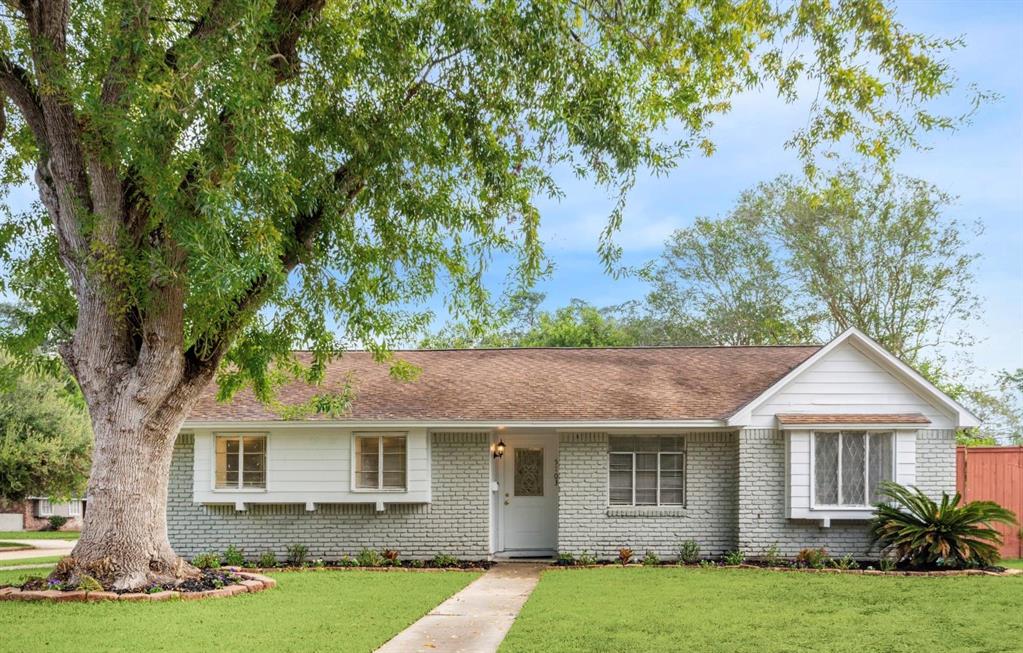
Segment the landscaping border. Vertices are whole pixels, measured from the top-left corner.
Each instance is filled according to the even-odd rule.
[[[562,565],[552,564],[549,568],[561,570],[606,568],[611,567],[646,568],[666,567],[700,569],[750,569],[779,572],[843,574],[882,576],[944,577],[951,576],[990,576],[1003,577],[1023,575],[1023,569],[1005,568],[1001,571],[978,569],[946,570],[919,571],[899,570],[886,571],[875,569],[853,569],[769,566],[745,564],[737,565],[712,565],[708,566],[667,564],[649,565],[634,563],[623,565],[611,561],[605,564],[583,565]]]
[[[255,593],[276,587],[278,581],[262,574],[239,571],[235,573],[244,580],[222,588],[195,592],[184,592],[169,590],[152,593],[133,592],[121,594],[109,591],[57,590],[22,590],[16,587],[0,587],[0,601],[33,601],[78,602],[133,601],[147,601],[156,602],[174,599],[189,600],[197,600],[209,598],[224,598],[245,593]]]

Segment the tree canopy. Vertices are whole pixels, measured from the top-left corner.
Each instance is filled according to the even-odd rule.
[[[806,123],[791,142],[810,168],[817,154],[840,142],[883,163],[926,130],[954,126],[955,119],[928,111],[927,101],[948,91],[953,80],[941,55],[957,43],[905,30],[884,2],[810,0],[782,6],[760,0],[724,3],[485,2],[327,3],[320,0],[264,0],[257,2],[149,2],[15,3],[0,32],[0,79],[7,119],[2,158],[5,186],[22,181],[31,169],[45,209],[4,217],[0,248],[10,274],[3,285],[33,308],[33,323],[24,338],[10,342],[22,352],[52,334],[71,342],[84,304],[100,303],[119,359],[131,364],[147,336],[166,320],[190,367],[230,363],[226,391],[251,381],[266,396],[275,377],[265,372],[272,361],[294,371],[289,352],[298,344],[316,351],[313,378],[326,358],[357,342],[382,350],[423,326],[427,318],[415,303],[442,288],[454,315],[485,314],[488,296],[481,280],[492,250],[511,251],[518,261],[516,279],[527,283],[542,266],[535,197],[558,193],[549,171],[562,164],[617,192],[627,190],[638,167],[665,172],[683,155],[714,150],[707,130],[735,93],[768,85],[792,101],[805,81],[821,88]],[[610,266],[617,251],[609,237],[601,249]],[[608,237],[618,225],[618,212],[610,218]],[[663,138],[669,125],[680,137]]]
[[[545,299],[543,294],[532,292],[517,295],[501,310],[502,320],[488,329],[475,332],[469,323],[459,322],[449,324],[422,340],[420,346],[428,349],[449,348],[512,347],[617,347],[638,344],[628,324],[619,317],[618,312],[611,309],[600,309],[580,300],[573,300],[566,306],[550,311],[539,310],[539,304]]]
[[[732,212],[721,219],[701,219],[672,235],[661,258],[646,271],[654,287],[648,298],[649,319],[681,334],[678,339],[717,344],[776,344],[818,338],[826,340],[852,326],[859,328],[899,357],[917,366],[936,359],[938,346],[967,347],[974,342],[968,327],[980,308],[973,275],[975,256],[964,244],[965,225],[949,214],[954,199],[922,180],[896,175],[872,174],[845,165],[832,174],[801,181],[786,175],[742,194]]]
[[[92,439],[88,417],[80,396],[69,392],[67,385],[50,374],[16,369],[9,358],[0,356],[0,499],[16,501],[32,496],[82,496],[89,468]]]

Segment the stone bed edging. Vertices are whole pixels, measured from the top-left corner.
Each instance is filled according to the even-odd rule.
[[[488,567],[423,567],[419,568],[395,566],[390,567],[384,566],[377,567],[359,566],[337,566],[325,565],[321,567],[292,566],[284,567],[262,568],[258,567],[250,568],[242,568],[248,573],[258,573],[303,572],[326,572],[339,571],[343,572],[362,571],[393,573],[404,572],[426,573],[447,572],[486,572]]]
[[[1001,572],[976,569],[921,571],[910,571],[902,570],[884,571],[876,569],[854,569],[787,567],[773,567],[745,564],[739,565],[716,565],[705,568],[712,569],[751,569],[765,571],[806,573],[845,574],[881,576],[926,577],[969,576],[990,576],[1003,577],[1019,575],[1023,575],[1023,569],[1008,568]],[[562,570],[624,567],[618,563],[591,565],[560,565],[552,564],[549,568]],[[685,565],[659,564],[652,568],[663,567],[701,569],[700,565]],[[623,566],[630,568],[643,568],[649,566],[638,563],[631,563]]]
[[[0,587],[0,601],[34,601],[77,602],[134,601],[160,602],[173,599],[190,600],[197,600],[209,598],[223,598],[245,593],[255,593],[276,587],[278,581],[265,575],[248,572],[233,572],[243,579],[237,583],[222,588],[195,592],[184,592],[169,590],[153,593],[119,593],[107,591],[22,590],[15,587]]]

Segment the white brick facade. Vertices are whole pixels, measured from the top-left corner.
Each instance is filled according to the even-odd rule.
[[[254,557],[265,551],[272,551],[282,560],[290,544],[306,544],[311,558],[335,559],[343,555],[354,555],[364,547],[380,550],[386,548],[397,549],[404,558],[425,558],[442,553],[469,560],[486,559],[489,554],[489,494],[490,466],[489,433],[434,433],[431,442],[433,479],[432,504],[387,505],[385,512],[376,512],[372,504],[321,504],[311,513],[301,504],[266,505],[250,504],[246,511],[236,511],[234,507],[196,504],[192,502],[193,438],[187,434],[179,437],[175,447],[169,491],[168,525],[171,544],[179,554],[189,557],[205,551],[222,551],[231,545],[242,549],[247,556]]]
[[[649,548],[663,557],[675,557],[680,541],[696,539],[704,555],[718,555],[739,547],[749,556],[760,556],[775,544],[782,555],[792,556],[805,547],[825,547],[833,555],[863,556],[870,546],[866,523],[832,521],[828,529],[815,522],[785,518],[785,442],[776,429],[745,429],[737,431],[695,432],[686,434],[686,505],[680,507],[642,508],[608,507],[608,433],[598,432],[565,432],[559,433],[557,550],[578,554],[585,550],[601,558],[615,557],[618,547],[629,546],[639,555]],[[222,551],[232,544],[253,557],[269,549],[282,559],[289,544],[308,545],[311,557],[333,558],[357,553],[362,547],[399,549],[403,557],[431,557],[439,552],[467,559],[484,559],[490,555],[490,434],[482,433],[437,433],[431,434],[432,504],[387,505],[384,512],[376,512],[372,504],[317,504],[313,512],[298,504],[250,504],[244,512],[233,507],[193,503],[192,464],[194,444],[190,435],[179,436],[172,465],[168,514],[170,540],[178,552],[188,557],[204,551]],[[933,496],[955,489],[955,442],[952,430],[919,431],[916,464],[918,486]]]
[[[608,435],[604,433],[563,433],[560,437],[559,462],[559,549],[577,554],[585,550],[602,558],[616,557],[619,547],[630,547],[640,555],[649,548],[663,557],[675,557],[681,540],[697,539],[705,555],[718,555],[736,546],[737,440],[735,433],[715,432],[686,434],[686,506],[676,508],[633,508],[608,506]]]

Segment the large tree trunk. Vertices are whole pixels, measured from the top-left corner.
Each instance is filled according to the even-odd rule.
[[[187,410],[182,405],[166,406],[157,412],[158,419],[153,419],[151,408],[123,395],[103,407],[96,405],[92,419],[95,441],[92,466],[87,495],[87,506],[81,538],[71,555],[72,560],[61,571],[74,576],[89,574],[118,589],[137,588],[154,582],[165,583],[194,575],[197,571],[176,555],[168,542],[166,516],[168,480],[174,441]]]

